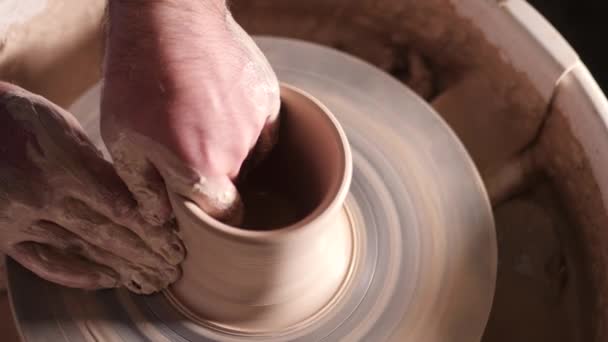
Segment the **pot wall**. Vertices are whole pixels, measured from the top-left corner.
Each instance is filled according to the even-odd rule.
[[[548,24],[523,1],[429,0],[362,0],[256,1],[234,0],[231,5],[239,22],[251,33],[280,35],[315,41],[338,48],[367,60],[407,83],[435,107],[458,134],[468,148],[492,193],[495,185],[499,194],[494,198],[501,254],[499,285],[488,341],[509,340],[602,341],[608,338],[608,313],[603,295],[608,292],[608,243],[605,193],[608,189],[606,177],[607,106],[605,98],[574,52]],[[48,7],[29,22],[6,27],[0,35],[0,78],[10,80],[66,106],[98,78],[102,51],[101,20],[105,3],[101,0],[48,0]],[[554,299],[545,299],[544,293],[570,278]],[[540,316],[546,316],[548,329],[542,330],[534,319]],[[513,219],[519,216],[532,217],[531,211],[540,219],[518,222]],[[530,265],[534,271],[530,277],[524,269]],[[503,303],[514,303],[515,309]],[[536,253],[541,245],[544,253]]]

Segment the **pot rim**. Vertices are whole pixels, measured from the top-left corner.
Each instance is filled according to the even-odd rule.
[[[336,214],[342,207],[349,191],[352,178],[352,152],[346,134],[335,116],[329,109],[313,96],[297,87],[281,82],[281,94],[285,90],[297,94],[319,109],[335,133],[342,157],[340,172],[342,175],[338,187],[324,197],[316,207],[302,219],[295,223],[272,230],[250,230],[226,224],[209,215],[191,200],[179,194],[172,194],[181,200],[185,210],[192,220],[200,220],[200,227],[229,238],[248,241],[254,243],[263,243],[291,237],[304,233],[326,219]]]

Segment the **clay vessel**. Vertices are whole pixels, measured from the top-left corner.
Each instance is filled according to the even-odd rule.
[[[191,319],[205,325],[231,330],[242,334],[286,331],[305,326],[328,311],[348,282],[355,247],[351,223],[343,205],[350,186],[352,170],[351,152],[345,134],[332,114],[324,106],[300,90],[283,84],[281,89],[282,107],[279,141],[268,160],[249,177],[251,185],[246,185],[243,191],[246,210],[244,227],[233,227],[213,219],[187,199],[173,196],[172,201],[182,237],[187,249],[187,256],[182,266],[183,276],[167,293],[172,302]]]

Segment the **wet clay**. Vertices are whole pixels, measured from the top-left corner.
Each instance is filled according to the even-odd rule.
[[[118,287],[124,285],[139,293],[150,293],[164,288],[178,277],[177,265],[183,257],[183,250],[170,226],[153,226],[143,221],[129,193],[108,161],[104,160],[100,153],[87,137],[74,117],[49,101],[13,85],[0,82],[0,145],[9,147],[0,150],[0,249],[41,277],[66,286],[90,289]]]
[[[174,304],[193,321],[243,333],[277,333],[298,326],[305,325],[330,304],[343,286],[351,264],[353,237],[349,221],[342,206],[349,188],[352,167],[349,147],[344,134],[327,112],[298,90],[282,85],[281,92],[283,106],[278,144],[267,161],[249,175],[244,182],[245,222],[237,227],[227,226],[213,219],[188,200],[171,194],[172,203],[188,253],[182,266],[183,276],[170,289],[167,295]],[[270,207],[279,202],[280,207]]]

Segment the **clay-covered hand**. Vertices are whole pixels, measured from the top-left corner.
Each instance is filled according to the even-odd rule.
[[[102,98],[102,135],[119,173],[135,196],[146,220],[157,223],[165,222],[171,215],[167,192],[191,199],[210,215],[221,220],[235,222],[241,209],[240,197],[234,183],[245,160],[254,155],[260,157],[274,144],[280,102],[278,81],[268,62],[253,41],[233,19],[222,0],[188,0],[162,1],[110,1],[106,59],[104,71],[105,79]]]
[[[149,293],[160,290],[178,278],[179,272],[177,265],[184,257],[183,247],[170,226],[153,226],[143,220],[130,193],[111,165],[91,143],[74,117],[49,101],[11,84],[0,82],[0,250],[43,278],[67,286],[87,289],[110,288],[124,285],[136,293]]]

